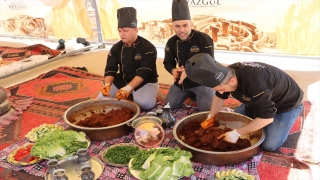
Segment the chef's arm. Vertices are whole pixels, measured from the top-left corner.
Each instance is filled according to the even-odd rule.
[[[263,128],[264,127],[273,122],[273,118],[263,118],[265,119],[259,118],[255,118],[253,121],[246,125],[240,128],[239,128],[235,130],[239,133],[238,134],[242,135],[250,133]]]
[[[176,68],[177,64],[178,64],[179,67],[179,64],[177,62],[175,55],[175,52],[173,50],[173,45],[171,46],[169,46],[167,43],[166,47],[169,47],[166,51],[165,49],[165,54],[163,62],[165,68],[169,73],[173,75],[173,69]]]
[[[215,116],[217,113],[218,115],[218,113],[224,104],[225,100],[225,99],[220,98],[215,95],[213,98],[211,108],[209,114],[212,114],[210,115]]]
[[[105,79],[105,85],[106,85],[110,86],[113,82],[114,78],[113,76],[106,76]]]
[[[140,76],[136,76],[127,84],[133,88],[131,89],[135,89],[137,87],[144,81],[143,78],[140,77]]]
[[[255,117],[256,117],[253,121],[246,125],[242,127],[237,129],[236,131],[241,135],[247,134],[255,131],[261,129],[271,123],[272,123],[277,110],[275,106],[275,102],[272,101],[272,90],[267,88],[263,90],[256,88],[255,87],[256,90],[249,93],[255,94],[253,99],[257,105],[257,109],[255,109]],[[265,80],[267,81],[262,81],[266,83],[269,81]]]

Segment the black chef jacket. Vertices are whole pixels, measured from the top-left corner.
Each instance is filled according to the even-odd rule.
[[[176,68],[177,62],[180,68],[180,66],[185,66],[186,62],[194,55],[198,53],[207,53],[214,57],[213,41],[211,37],[208,35],[204,33],[200,32],[196,30],[192,30],[189,36],[186,41],[181,41],[179,37],[175,35],[169,39],[165,47],[165,54],[164,61],[163,63],[166,70],[171,74],[172,74],[172,69]],[[177,86],[182,89],[187,89],[195,87],[202,86],[201,85],[192,81],[188,78],[186,78],[180,86],[178,83],[178,79],[174,84]]]
[[[296,82],[287,74],[283,71],[273,66],[264,63],[258,62],[244,62],[242,63],[237,63],[229,65],[228,67],[234,69],[238,82],[238,88],[233,92],[231,92],[232,96],[244,104],[246,104],[246,112],[249,117],[269,118],[273,118],[277,114],[281,113],[286,112],[294,108],[302,102],[303,96],[303,92]],[[226,92],[222,94],[216,91],[217,96],[223,99],[227,99],[230,94],[230,92]]]
[[[157,51],[154,45],[147,40],[140,36],[138,36],[137,40],[130,46],[126,45],[121,41],[113,45],[109,52],[107,60],[107,64],[105,70],[104,76],[112,76],[115,78],[113,84],[119,89],[127,85],[135,76],[139,76],[145,81],[134,89],[136,90],[148,83],[154,83],[158,82],[158,76],[156,68]]]

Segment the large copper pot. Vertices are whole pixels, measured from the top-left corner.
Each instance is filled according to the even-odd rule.
[[[202,150],[191,146],[185,143],[181,139],[181,134],[186,126],[191,122],[199,122],[199,124],[204,120],[205,120],[209,112],[200,112],[188,116],[184,118],[177,122],[173,128],[173,134],[178,143],[180,149],[186,150],[191,152],[193,156],[191,160],[194,162],[197,162],[210,165],[222,166],[227,165],[232,165],[244,162],[248,160],[258,153],[260,148],[260,144],[262,143],[265,138],[265,133],[263,129],[261,129],[246,135],[243,135],[239,138],[246,138],[250,140],[251,146],[247,148],[241,150],[224,152],[219,152]],[[227,127],[233,129],[241,127],[251,122],[252,119],[243,115],[237,113],[229,112],[219,112],[215,119],[219,122],[221,127]]]
[[[132,126],[129,126],[128,123],[135,119],[140,113],[140,107],[135,103],[131,101],[127,100],[123,100],[111,99],[104,98],[102,99],[97,99],[84,101],[77,104],[67,109],[65,113],[63,118],[66,123],[74,130],[83,132],[92,140],[107,140],[121,137],[128,134],[133,131]],[[71,119],[75,119],[77,122],[91,116],[92,113],[107,113],[113,110],[122,108],[126,108],[131,110],[134,115],[132,118],[120,124],[104,127],[99,127],[95,128],[91,127],[84,127],[76,125],[70,122]]]

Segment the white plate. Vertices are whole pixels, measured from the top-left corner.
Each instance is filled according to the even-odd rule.
[[[132,164],[131,164],[134,159],[133,157],[129,162],[128,164],[128,168],[131,174],[136,178],[140,180],[141,180],[140,175],[141,171],[140,170],[136,170],[132,169]]]
[[[37,157],[32,161],[28,163],[27,162],[17,161],[14,159],[14,155],[16,154],[18,150],[22,148],[26,148],[28,146],[33,144],[31,143],[27,143],[23,145],[18,147],[9,154],[8,153],[7,160],[8,162],[13,165],[22,166],[26,166],[35,164],[44,159]]]
[[[38,138],[44,136],[45,134],[57,129],[64,130],[64,128],[62,126],[53,124],[47,124],[45,123],[41,125],[37,127],[36,127],[31,130],[25,135],[26,139],[30,141],[31,142],[36,142]],[[34,136],[32,135],[35,134]]]

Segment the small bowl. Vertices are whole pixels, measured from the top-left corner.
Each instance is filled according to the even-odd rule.
[[[138,127],[141,123],[150,122],[154,122],[160,124],[158,125],[162,125],[162,121],[161,118],[154,116],[142,116],[140,117],[135,119],[129,124],[128,125],[133,127],[134,128]]]
[[[162,126],[158,123],[153,121],[147,121],[147,120],[143,122],[138,124],[139,125],[135,126],[134,136],[137,144],[145,148],[152,148],[157,146],[163,141],[164,137],[164,130]]]

